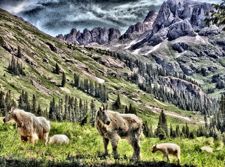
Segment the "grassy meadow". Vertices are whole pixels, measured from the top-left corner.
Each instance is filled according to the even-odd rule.
[[[63,164],[69,166],[79,165],[81,166],[110,165],[121,164],[119,165],[129,166],[133,164],[129,160],[132,154],[132,149],[125,139],[119,142],[118,150],[120,155],[120,159],[115,161],[112,157],[112,155],[106,159],[101,158],[101,154],[103,153],[103,141],[95,128],[87,125],[82,127],[78,124],[62,122],[64,123],[53,122],[50,136],[54,134],[58,134],[62,133],[67,135],[70,139],[70,145],[50,145],[46,146],[40,142],[34,146],[30,144],[21,142],[17,133],[16,128],[13,124],[4,125],[1,121],[0,128],[0,158],[1,156],[0,166],[9,166],[15,160],[19,165],[22,161],[33,164],[32,166],[52,166],[48,164],[54,163],[54,166],[59,166]],[[162,162],[162,154],[158,152],[154,154],[151,152],[151,148],[154,144],[164,142],[173,142],[179,144],[181,147],[181,166],[217,167],[221,167],[225,166],[225,150],[222,143],[223,142],[215,141],[211,138],[206,138],[186,139],[180,138],[172,139],[168,139],[160,141],[156,138],[147,138],[143,137],[141,141],[141,161],[140,163],[146,166],[169,166],[176,166],[176,159],[171,156],[171,164],[169,164]],[[212,154],[201,152],[200,147],[207,145],[211,146],[215,150]],[[110,144],[109,151],[112,151]],[[30,165],[28,164],[24,166],[31,166]],[[138,167],[140,164],[137,164]]]

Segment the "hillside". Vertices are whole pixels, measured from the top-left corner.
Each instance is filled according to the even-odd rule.
[[[0,27],[0,46],[1,64],[0,69],[1,73],[0,78],[0,89],[6,91],[11,90],[13,96],[16,100],[22,92],[22,90],[27,91],[31,99],[32,95],[35,94],[43,110],[48,108],[50,100],[54,97],[58,100],[66,95],[86,100],[90,103],[91,99],[96,99],[96,105],[98,106],[103,102],[98,98],[92,97],[86,92],[72,86],[74,74],[81,75],[81,78],[86,78],[95,82],[103,84],[108,88],[109,104],[115,101],[118,93],[121,94],[122,103],[124,106],[132,103],[145,118],[154,122],[158,116],[151,111],[152,107],[153,106],[175,112],[187,117],[191,116],[189,112],[184,112],[173,105],[156,100],[151,94],[146,93],[138,88],[138,86],[130,82],[122,77],[132,73],[130,68],[125,65],[120,59],[110,56],[112,54],[102,51],[76,46],[71,46],[61,42],[50,36],[41,32],[31,25],[25,22],[20,18],[11,15],[5,11],[0,10],[1,14]],[[11,61],[13,55],[22,65],[26,75],[24,76],[14,76],[6,69]],[[60,87],[62,75],[62,71],[66,74],[67,82],[65,87]],[[52,73],[56,63],[60,65],[61,71],[59,75]],[[21,58],[17,58],[18,48],[20,48],[22,54]],[[194,122],[200,116],[194,117],[188,122]]]
[[[184,0],[175,1],[173,0],[167,0],[161,6],[158,12],[150,10],[144,21],[130,26],[125,33],[120,36],[117,30],[110,31],[99,27],[92,30],[85,30],[82,33],[73,28],[69,34],[56,36],[61,40],[63,40],[69,44],[84,45],[94,49],[99,48],[99,53],[106,52],[112,56],[117,58],[124,62],[132,71],[132,76],[128,79],[139,86],[139,88],[154,95],[158,100],[169,102],[185,110],[198,111],[202,113],[212,114],[218,110],[218,105],[217,100],[224,91],[225,82],[222,71],[224,70],[224,44],[222,40],[225,34],[221,29],[222,28],[212,24],[206,24],[206,20],[215,9],[212,4],[200,2]]]
[[[57,134],[66,134],[70,139],[70,144],[66,146],[52,145],[45,146],[41,142],[34,146],[28,143],[22,143],[19,138],[15,124],[4,124],[0,116],[0,166],[37,166],[163,166],[177,166],[174,159],[169,163],[161,162],[163,155],[159,153],[153,154],[150,149],[154,144],[162,142],[173,142],[180,145],[182,151],[181,166],[212,166],[216,164],[222,167],[224,163],[223,135],[215,130],[204,128],[205,121],[203,115],[214,114],[218,108],[218,103],[205,92],[204,85],[198,82],[192,77],[178,73],[170,73],[168,69],[173,69],[172,63],[164,64],[166,68],[157,65],[164,62],[159,55],[173,59],[174,53],[167,45],[162,49],[154,48],[154,55],[131,54],[130,52],[119,49],[115,50],[100,46],[82,46],[61,41],[42,32],[21,18],[12,15],[0,8],[0,102],[1,116],[8,112],[10,105],[16,104],[20,107],[39,115],[44,116],[51,120],[51,127],[50,136]],[[109,109],[116,110],[121,113],[128,112],[134,113],[141,117],[144,123],[143,129],[148,132],[149,136],[143,136],[141,140],[141,161],[133,164],[129,159],[132,153],[132,149],[128,142],[123,140],[119,143],[118,150],[121,156],[120,160],[114,160],[111,155],[106,159],[102,159],[103,145],[102,140],[95,127],[87,122],[94,117],[95,113],[102,104],[108,104]],[[157,126],[165,122],[169,137],[165,139],[166,133],[163,129],[158,129],[160,141],[153,132]],[[214,149],[212,154],[200,150],[202,146],[209,146]],[[114,104],[119,98],[121,103],[119,107]],[[164,121],[158,121],[164,112]],[[153,13],[148,14],[155,17]],[[212,135],[215,139],[208,137]],[[110,154],[112,149],[110,145]]]

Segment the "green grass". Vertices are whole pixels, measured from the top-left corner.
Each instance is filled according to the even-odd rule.
[[[22,159],[31,160],[33,159],[43,161],[53,161],[58,163],[67,162],[71,162],[68,159],[78,160],[83,162],[84,164],[115,163],[115,161],[112,156],[106,159],[102,159],[98,156],[103,152],[103,145],[102,140],[96,129],[94,127],[88,126],[81,127],[80,125],[73,123],[59,123],[53,122],[50,136],[51,135],[56,134],[66,134],[70,139],[70,145],[50,145],[46,146],[40,142],[34,146],[30,144],[21,142],[17,133],[14,126],[10,124],[4,126],[1,122],[0,129],[0,141],[1,139],[0,148],[0,156],[6,158],[10,158],[22,160]],[[142,138],[141,143],[141,161],[147,162],[156,161],[162,161],[162,154],[158,152],[154,154],[151,152],[151,148],[154,144],[164,142],[173,142],[179,144],[181,147],[181,159],[182,165],[192,165],[202,167],[202,166],[207,167],[219,167],[223,167],[225,162],[225,151],[224,149],[216,151],[211,154],[201,152],[200,147],[205,145],[209,145],[215,149],[216,149],[216,143],[213,139],[209,138],[184,139],[180,138],[174,139],[169,139],[160,141],[156,138]],[[126,164],[130,163],[128,159],[132,156],[132,149],[126,140],[121,140],[119,143],[118,150],[121,158],[118,163]],[[172,157],[172,162],[176,164],[176,159]],[[111,146],[109,148],[110,152],[112,151]]]

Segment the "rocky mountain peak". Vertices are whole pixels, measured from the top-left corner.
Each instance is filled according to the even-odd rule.
[[[130,26],[127,30],[120,38],[120,39],[124,40],[129,39],[133,39],[137,38],[144,33],[146,33],[148,31],[152,30],[152,27],[154,22],[157,15],[157,12],[153,10],[152,11],[151,9],[145,18],[143,22],[139,22],[135,24]]]
[[[153,46],[158,44],[165,40],[166,39],[173,40],[179,38],[179,37],[189,35],[187,36],[192,36],[196,35],[199,31],[207,26],[205,22],[206,17],[214,10],[214,6],[208,3],[203,3],[194,1],[184,0],[167,0],[162,4],[157,16],[153,24],[153,28],[151,34],[148,36],[143,40],[134,45],[133,45],[132,49],[135,49],[140,47],[146,42]]]
[[[108,28],[96,27],[91,30],[85,29],[81,32],[79,31],[75,28],[72,29],[69,34],[63,35],[61,34],[56,37],[59,39],[64,40],[69,43],[76,43],[81,45],[85,45],[94,43],[101,44],[108,44],[116,40],[118,40],[121,35],[120,31],[118,29],[112,28]]]

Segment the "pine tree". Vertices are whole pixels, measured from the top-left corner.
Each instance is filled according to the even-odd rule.
[[[92,126],[94,125],[96,112],[96,106],[94,100],[91,100],[90,108],[91,112],[91,115],[90,122]]]
[[[65,120],[69,120],[69,118],[68,113],[69,113],[68,109],[69,103],[68,105],[69,101],[69,97],[67,94],[65,97],[64,108],[64,112],[63,119]]]
[[[62,76],[61,87],[64,87],[66,83],[66,76],[64,72],[63,71]]]
[[[79,102],[79,123],[81,121],[84,114],[83,109],[84,108],[83,105],[82,99],[80,99]]]
[[[6,114],[7,109],[6,106],[5,97],[5,93],[2,91],[0,91],[0,108],[2,112],[2,116],[5,116]]]
[[[151,125],[149,126],[147,121],[146,120],[143,124],[143,132],[146,138],[147,137],[154,137],[153,130]]]
[[[173,138],[171,137],[176,137],[175,134],[174,130],[173,129],[172,124],[170,124],[170,137]]]
[[[54,97],[50,103],[49,114],[49,119],[54,120],[56,120],[56,111],[57,113],[56,108],[56,104],[55,99]]]
[[[187,134],[185,134],[188,139],[190,136],[190,131],[188,126],[186,122],[185,129],[185,133]]]
[[[89,94],[93,96],[95,96],[94,88],[95,90],[94,85],[94,84],[92,80],[90,80],[89,83]]]
[[[22,58],[21,47],[19,45],[18,47],[16,56],[19,58]]]
[[[31,106],[29,101],[29,97],[27,92],[25,92],[24,97],[25,108],[24,109],[29,112],[31,112]]]
[[[61,69],[60,68],[58,64],[56,62],[55,67],[53,71],[53,73],[58,74],[60,74]]]
[[[163,110],[162,111],[160,114],[158,124],[156,131],[156,135],[161,139],[163,139],[167,137],[168,135],[167,120],[166,116]]]
[[[127,106],[125,106],[125,113],[129,113],[129,110]]]
[[[37,102],[36,97],[33,93],[32,102],[32,112],[36,114],[37,112]]]
[[[11,91],[9,90],[6,94],[5,98],[6,108],[8,112],[11,108],[12,107],[14,106],[15,108],[13,100],[11,96]]]
[[[165,132],[167,136],[168,135],[168,131],[167,120],[166,116],[164,112],[164,110],[162,110],[161,115],[162,124],[162,128]]]
[[[37,110],[37,116],[42,116],[42,110],[40,105],[39,103]]]
[[[74,73],[74,86],[78,88],[80,87],[80,76]]]
[[[114,110],[120,109],[122,106],[120,98],[120,95],[118,93],[116,101],[114,102],[112,106]]]
[[[13,55],[10,64],[9,62],[8,68],[7,68],[10,73],[14,75],[25,75],[25,72],[23,71],[23,67],[21,62],[20,64],[18,58],[17,61]]]
[[[181,135],[180,129],[179,125],[176,125],[176,137],[180,137]]]
[[[137,114],[136,108],[130,103],[130,104],[129,108],[128,113],[135,114]]]

